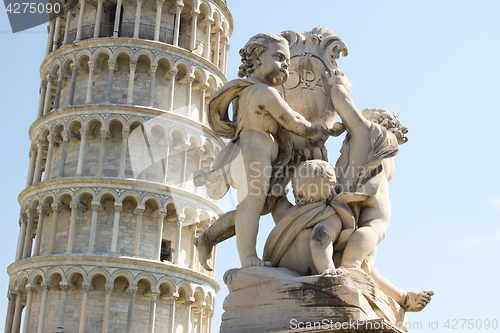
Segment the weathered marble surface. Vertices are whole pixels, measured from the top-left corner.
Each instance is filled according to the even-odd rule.
[[[230,270],[225,274],[225,281],[230,292],[223,303],[224,311],[220,332],[270,332],[285,331],[298,326],[296,323],[319,322],[325,323],[329,326],[331,322],[355,322],[359,320],[367,320],[382,319],[396,327],[404,328],[405,316],[404,310],[393,299],[389,297],[374,285],[346,274],[335,276],[302,276],[295,272],[286,268],[276,267],[254,267]],[[369,330],[362,330],[359,332],[369,332]],[[396,330],[386,332],[402,332]]]

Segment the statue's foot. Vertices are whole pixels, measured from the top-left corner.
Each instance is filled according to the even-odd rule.
[[[421,292],[414,291],[410,291],[406,293],[406,298],[404,304],[402,305],[405,311],[410,312],[418,312],[424,309],[428,304],[431,300],[434,293],[433,291],[419,291]]]
[[[245,260],[242,265],[242,268],[254,266],[265,266],[269,267],[271,266],[271,262],[262,260],[256,256],[248,256]]]
[[[340,275],[342,274],[342,270],[334,268],[332,269],[325,269],[322,273],[321,271],[321,276],[335,276]]]
[[[355,277],[363,281],[366,281],[376,285],[375,281],[373,280],[369,274],[368,274],[362,269],[358,267],[351,267],[341,266],[338,268],[346,272],[350,275]]]
[[[211,246],[204,244],[200,237],[196,237],[194,241],[195,245],[197,248],[198,255],[200,264],[208,271],[212,271],[213,269],[211,262],[211,255],[213,248]]]

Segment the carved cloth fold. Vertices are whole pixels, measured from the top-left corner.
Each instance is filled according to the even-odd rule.
[[[365,200],[375,193],[341,193],[332,199],[329,203],[321,202],[309,203],[294,209],[287,215],[278,222],[269,235],[264,248],[263,257],[263,261],[270,261],[273,266],[277,266],[285,253],[302,230],[313,227],[317,224],[328,219],[333,215],[337,214],[342,222],[342,230],[338,238],[334,244],[335,248],[343,248],[349,237],[355,231],[356,221],[347,203]]]
[[[208,104],[208,117],[209,125],[215,133],[225,138],[231,138],[231,141],[221,150],[214,163],[214,170],[205,175],[196,177],[195,182],[195,186],[205,185],[207,189],[207,194],[212,198],[217,200],[221,198],[226,194],[233,182],[230,173],[230,162],[233,161],[240,152],[238,144],[240,133],[245,125],[247,107],[240,108],[239,103],[239,95],[245,91],[252,95],[264,83],[252,78],[245,78],[243,79],[236,79],[229,82],[216,92]],[[287,165],[291,158],[292,150],[292,144],[289,132],[279,125],[276,137],[279,148],[278,156],[273,164],[272,176],[270,182],[270,189],[266,204],[261,214],[264,215],[270,212],[277,200],[287,194],[287,188],[290,178],[285,171]],[[229,106],[233,101],[233,120],[229,116]],[[253,98],[251,95],[249,100]]]

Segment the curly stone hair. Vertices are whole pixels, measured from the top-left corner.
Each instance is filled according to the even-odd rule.
[[[319,202],[325,202],[330,199],[334,191],[334,187],[336,183],[336,176],[335,171],[332,165],[326,161],[315,159],[317,160],[309,160],[301,163],[295,171],[295,175],[292,181],[294,194],[297,205],[304,205],[308,203]]]
[[[267,33],[260,33],[250,38],[249,40],[242,49],[240,49],[239,53],[242,59],[242,63],[239,68],[238,75],[240,77],[249,77],[255,70],[256,66],[260,63],[258,59],[263,52],[268,49],[268,44],[275,42],[282,42],[288,45],[288,41],[283,37],[275,34]]]
[[[407,127],[402,126],[401,122],[399,118],[395,112],[391,110],[380,108],[367,108],[362,111],[363,116],[370,121],[381,125],[396,136],[399,145],[408,142],[408,138],[405,134],[409,132],[408,131]]]

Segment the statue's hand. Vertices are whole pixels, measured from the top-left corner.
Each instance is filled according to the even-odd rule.
[[[334,71],[325,72],[325,77],[328,84],[332,89],[345,89],[348,94],[352,86],[347,77],[342,71],[338,70],[332,70]]]
[[[336,137],[337,137],[343,133],[346,130],[344,125],[340,122],[335,122],[331,129],[329,129],[329,135]]]

